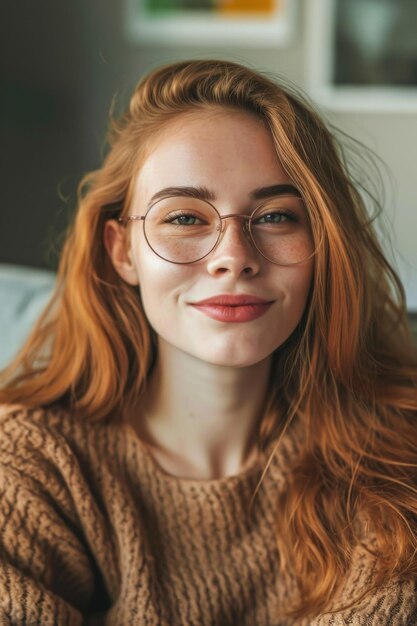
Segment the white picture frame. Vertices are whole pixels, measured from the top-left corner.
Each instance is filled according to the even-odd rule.
[[[338,61],[336,51],[336,17],[339,4],[347,0],[307,0],[306,5],[307,41],[306,52],[307,88],[312,97],[323,107],[334,110],[355,111],[379,111],[404,113],[408,112],[417,113],[417,84],[388,84],[384,85],[368,84],[336,84],[334,77]],[[353,32],[358,39],[362,36],[367,38],[368,49],[372,45],[374,50],[378,35],[381,41],[381,29],[389,27],[389,11],[391,6],[392,14],[401,9],[399,0],[350,0],[348,10],[353,11],[356,5],[363,13],[366,3],[370,11],[379,11],[379,20],[359,20]],[[417,58],[417,24],[414,24],[415,36],[415,53]],[[380,11],[385,10],[385,17]],[[407,16],[402,15],[402,19],[407,19]]]
[[[209,10],[196,12],[179,9],[171,14],[153,15],[145,8],[146,0],[125,0],[125,31],[129,39],[137,43],[161,45],[169,45],[194,46],[209,45],[257,47],[276,47],[287,46],[292,42],[296,29],[296,21],[298,0],[273,0],[274,8],[268,14],[247,16],[243,13],[221,14]],[[212,0],[214,7],[217,0]]]

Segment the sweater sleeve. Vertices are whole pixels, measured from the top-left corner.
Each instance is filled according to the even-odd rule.
[[[413,626],[417,625],[417,582],[410,580],[405,581],[396,581],[377,591],[369,594],[358,603],[350,608],[332,613],[324,614],[309,622],[307,626]]]
[[[71,499],[56,467],[42,453],[41,447],[33,446],[33,430],[26,430],[17,422],[9,429],[2,420],[0,432],[0,625],[36,625],[77,626],[82,624],[94,590],[94,576],[90,557],[70,503]]]

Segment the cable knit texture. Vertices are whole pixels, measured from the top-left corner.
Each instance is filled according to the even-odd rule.
[[[217,480],[201,481],[174,478],[161,469],[131,428],[116,422],[94,423],[74,418],[64,411],[28,410],[17,407],[2,407],[0,417],[0,625],[207,626],[287,626],[294,623],[282,618],[282,608],[296,589],[291,577],[279,574],[274,519],[277,492],[285,487],[289,461],[297,451],[295,438],[288,434],[277,452],[250,511],[249,504],[269,450],[243,474]],[[296,626],[405,626],[417,624],[417,584],[412,581],[396,582],[343,611],[297,622]],[[374,564],[366,546],[357,546],[354,567],[342,591],[341,603],[351,601],[371,578]]]

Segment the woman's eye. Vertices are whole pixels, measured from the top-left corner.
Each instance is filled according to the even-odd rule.
[[[255,221],[259,223],[263,223],[280,224],[290,220],[292,220],[295,218],[293,216],[287,213],[279,212],[272,212],[263,215]]]
[[[196,225],[197,223],[201,223],[200,219],[194,215],[190,214],[182,214],[174,216],[167,219],[167,222],[172,224],[184,226]]]
[[[176,218],[175,218],[174,222],[176,221],[181,225],[194,225],[196,221],[197,217],[190,215],[183,215]]]

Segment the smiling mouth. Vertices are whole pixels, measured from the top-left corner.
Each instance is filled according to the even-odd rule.
[[[241,323],[253,321],[265,314],[272,304],[272,302],[257,302],[259,303],[241,304],[231,304],[227,305],[215,303],[209,303],[193,304],[192,306],[207,316],[217,321],[233,323]]]
[[[193,302],[192,304],[199,305],[210,305],[235,306],[239,306],[257,304],[264,304],[271,301],[264,298],[259,297],[254,295],[246,294],[221,294],[197,302]]]

